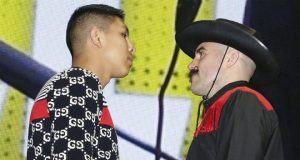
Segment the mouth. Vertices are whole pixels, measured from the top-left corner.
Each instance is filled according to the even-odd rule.
[[[191,69],[189,73],[189,81],[192,82],[192,78],[194,75],[195,73],[196,75],[198,73],[198,69]]]
[[[133,57],[131,56],[130,55],[127,59],[130,65],[131,66],[133,62]]]
[[[189,76],[189,82],[192,83],[192,78],[193,74],[190,73]]]

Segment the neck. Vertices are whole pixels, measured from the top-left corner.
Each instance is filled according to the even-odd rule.
[[[95,62],[95,59],[90,59],[86,57],[85,58],[81,57],[73,57],[72,62],[72,67],[78,67],[86,69],[92,72],[98,77],[103,88],[108,84],[111,78],[107,73],[109,73],[104,70],[106,70],[103,64],[101,61],[97,60],[97,62]]]
[[[210,98],[223,87],[226,85],[222,84],[221,84],[217,82],[212,86],[211,91],[207,94],[209,95],[204,95],[208,97],[206,98]]]
[[[220,79],[216,81],[216,82],[211,90],[211,91],[207,97],[210,98],[215,94],[221,89],[225,86],[233,82],[242,81],[243,81],[249,82],[250,78],[247,76],[243,76],[243,74],[236,74],[234,75],[222,76],[222,79],[220,76]]]

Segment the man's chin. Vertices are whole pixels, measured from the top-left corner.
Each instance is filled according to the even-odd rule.
[[[113,77],[114,78],[122,78],[126,77],[129,73],[129,70],[122,72]]]
[[[199,96],[203,96],[206,95],[205,91],[203,90],[204,89],[199,86],[194,86],[191,84],[190,88],[192,93],[195,95]]]
[[[195,89],[191,87],[192,88],[190,88],[193,94],[196,95],[201,96],[201,93],[200,95],[199,90]]]

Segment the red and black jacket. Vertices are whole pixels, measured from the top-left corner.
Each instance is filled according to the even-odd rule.
[[[204,102],[204,117],[194,135],[194,138],[188,152],[187,160],[283,160],[283,153],[281,137],[277,116],[271,104],[258,92],[248,87],[247,82],[239,81],[227,85],[220,90],[212,97],[208,100]]]

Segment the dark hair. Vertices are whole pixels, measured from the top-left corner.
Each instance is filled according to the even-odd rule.
[[[97,16],[101,17],[103,21],[105,21],[101,27],[105,29],[109,26],[106,24],[111,24],[116,16],[124,20],[124,16],[125,16],[122,10],[106,5],[102,4],[89,4],[91,5],[87,5],[77,8],[72,15],[68,23],[67,29],[66,32],[66,42],[69,49],[71,53],[71,55],[73,55],[73,51],[72,44],[73,43],[75,38],[76,38],[75,28],[79,26],[85,24],[88,19],[94,17],[92,16]]]

